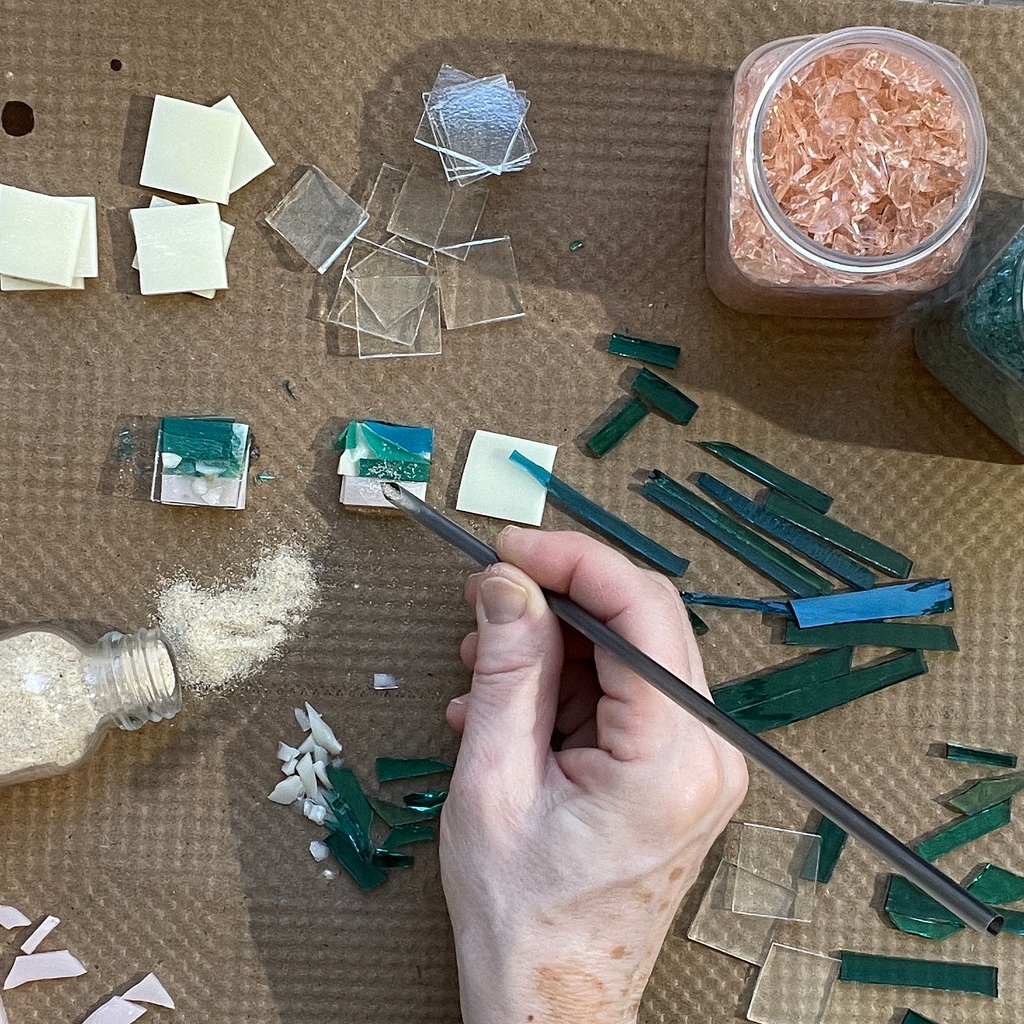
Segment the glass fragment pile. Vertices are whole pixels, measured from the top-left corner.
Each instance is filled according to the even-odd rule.
[[[406,426],[368,420],[351,421],[339,437],[336,446],[341,452],[338,469],[341,482],[340,502],[349,506],[393,509],[392,505],[383,497],[382,484],[389,482],[398,483],[423,501],[430,475],[434,438],[433,428]]]

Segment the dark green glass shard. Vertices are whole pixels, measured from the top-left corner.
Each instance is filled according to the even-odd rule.
[[[709,632],[710,628],[706,622],[690,608],[686,608],[690,624],[694,631],[695,636],[699,637],[705,635]]]
[[[384,869],[392,869],[411,868],[414,864],[414,859],[412,855],[399,853],[391,850],[381,848],[373,852],[371,859],[373,866]]]
[[[870,646],[911,650],[958,651],[959,647],[952,629],[946,626],[882,622],[857,622],[836,624],[802,629],[795,623],[788,623],[785,635],[785,644],[824,648],[846,646]]]
[[[808,687],[767,700],[731,713],[732,717],[752,732],[759,733],[805,720],[905,680],[928,672],[922,653],[915,651],[835,677],[816,687]]]
[[[686,559],[676,555],[585,496],[519,452],[513,450],[509,460],[522,468],[546,488],[553,502],[578,521],[620,544],[625,549],[641,559],[673,576],[683,576],[689,564]]]
[[[680,353],[680,346],[655,342],[618,333],[614,333],[610,336],[608,351],[613,354],[671,369],[677,365]]]
[[[976,748],[954,743],[945,743],[945,758],[954,761],[987,765],[1006,768],[1017,768],[1017,754],[994,751],[982,748]]]
[[[356,462],[357,476],[404,482],[429,482],[431,465],[430,460],[417,458],[413,459],[361,459]]]
[[[583,248],[586,243],[582,240],[577,240],[570,241],[568,248],[570,252],[576,252]]]
[[[408,794],[403,797],[404,804],[409,807],[420,810],[428,810],[443,806],[448,796],[448,790],[441,791],[414,793]]]
[[[369,836],[372,823],[373,813],[366,796],[353,771],[346,767],[327,766],[327,775],[333,790],[333,794],[328,794],[328,801],[337,814],[341,803],[348,807],[355,821],[365,836]]]
[[[728,550],[793,595],[804,596],[828,594],[834,587],[831,583],[794,559],[776,546],[722,512],[703,498],[656,469],[644,484],[641,493],[650,500],[665,508],[725,546]]]
[[[966,992],[996,997],[998,993],[998,969],[992,966],[883,956],[859,953],[844,950],[839,953],[841,961],[839,976],[841,981]]]
[[[896,874],[890,875],[885,904],[886,913],[895,913],[922,922],[938,923],[963,927],[963,923],[957,916],[920,889],[903,876]]]
[[[1024,899],[1024,877],[987,862],[966,884],[966,889],[983,902],[990,904],[1004,904],[1017,902]]]
[[[848,838],[848,834],[828,818],[822,817],[816,829],[816,833],[821,837],[821,842],[816,871],[805,869],[807,873],[801,872],[801,878],[826,883],[830,881],[840,856]]]
[[[1024,912],[1001,907],[996,907],[995,909],[1003,918],[1002,932],[1009,934],[1024,935]]]
[[[602,457],[622,441],[648,414],[648,408],[636,398],[631,398],[622,408],[586,441],[586,448],[597,457]]]
[[[898,1024],[937,1024],[937,1022],[923,1016],[910,1009],[908,1009]]]
[[[1011,817],[1010,801],[1007,800],[947,826],[928,838],[917,844],[916,851],[925,860],[932,861],[976,839],[1008,824]]]
[[[892,924],[900,931],[909,934],[936,941],[941,941],[962,930],[965,926],[961,924],[922,921],[893,912],[887,912],[887,916]]]
[[[395,827],[407,824],[422,823],[439,818],[441,807],[436,807],[424,810],[391,803],[373,798],[368,799],[374,811],[391,827]]]
[[[901,553],[822,514],[778,491],[771,491],[764,506],[769,511],[802,527],[854,556],[888,574],[901,579],[908,578],[912,569],[912,561]]]
[[[424,823],[411,823],[398,826],[391,829],[381,848],[390,851],[397,850],[404,846],[420,842],[433,840],[437,833],[432,825]]]
[[[744,521],[820,566],[833,575],[861,589],[870,589],[878,581],[872,572],[827,543],[802,528],[768,511],[762,506],[740,494],[709,474],[701,473],[696,478],[697,486]]]
[[[419,759],[380,757],[376,759],[376,769],[378,781],[385,782],[453,771],[454,766],[447,762],[431,758]]]
[[[796,478],[754,455],[730,443],[719,441],[698,442],[700,446],[733,467],[766,484],[774,490],[783,493],[820,513],[826,513],[831,506],[833,499],[830,495],[815,488]]]
[[[954,605],[950,580],[922,580],[906,583],[878,586],[869,591],[847,592],[818,597],[797,599],[789,602],[795,617],[801,628],[843,623],[940,614],[952,610]]]
[[[960,792],[943,801],[949,806],[967,815],[972,815],[1010,799],[1024,788],[1024,771],[976,781]]]
[[[698,404],[684,394],[667,381],[645,368],[641,368],[632,385],[633,391],[674,422],[683,425],[687,424],[698,410]]]
[[[330,832],[325,842],[337,861],[349,874],[364,891],[371,891],[385,882],[388,877],[387,871],[371,862],[370,857],[362,854],[347,836],[339,832]]]
[[[731,608],[759,612],[765,614],[780,615],[792,619],[792,612],[787,602],[755,599],[722,595],[715,595],[697,592],[682,592],[683,601],[690,605]]]
[[[725,683],[712,689],[711,696],[719,708],[730,713],[737,712],[770,699],[808,687],[818,686],[829,680],[846,674],[850,671],[852,660],[852,649],[846,648],[811,657],[791,665],[764,672],[750,679]]]

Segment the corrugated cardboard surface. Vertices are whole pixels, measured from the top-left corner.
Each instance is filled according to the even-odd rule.
[[[275,741],[294,735],[290,707],[308,697],[335,723],[353,765],[367,776],[376,754],[455,754],[442,708],[467,682],[455,651],[470,618],[459,602],[464,563],[397,518],[340,514],[332,440],[343,420],[364,415],[435,426],[438,444],[432,500],[451,509],[467,432],[478,427],[559,443],[558,473],[692,559],[689,588],[760,595],[771,588],[732,558],[627,490],[637,469],[657,466],[679,477],[712,465],[686,439],[729,439],[834,492],[837,516],[913,555],[919,575],[952,575],[962,653],[930,655],[931,673],[774,736],[780,746],[906,839],[951,816],[933,800],[973,773],[925,755],[929,744],[949,738],[1020,750],[1021,460],[952,399],[914,359],[908,330],[889,324],[760,319],[733,314],[711,299],[702,272],[702,198],[707,125],[732,70],[749,50],[773,38],[874,22],[908,29],[955,50],[974,71],[991,136],[989,188],[1020,192],[1023,17],[1018,11],[890,3],[528,0],[515,3],[148,3],[8,0],[0,9],[0,94],[32,104],[37,128],[25,138],[0,137],[0,180],[22,187],[99,197],[102,279],[81,294],[0,297],[0,621],[64,621],[89,636],[150,621],[162,580],[183,568],[207,583],[243,576],[262,548],[285,538],[306,547],[322,567],[320,606],[280,660],[224,699],[191,700],[174,724],[111,737],[88,766],[64,779],[0,791],[0,897],[34,916],[61,915],[60,938],[87,963],[85,978],[18,989],[6,998],[12,1023],[73,1021],[138,972],[155,969],[179,1000],[181,1022],[457,1021],[459,1000],[435,854],[420,846],[416,865],[371,897],[322,878],[304,850],[315,829],[262,798],[275,782]],[[494,181],[486,228],[511,233],[529,310],[525,320],[446,335],[442,358],[359,362],[350,338],[305,319],[314,275],[277,255],[254,222],[298,164],[315,163],[357,195],[382,162],[431,161],[411,140],[424,90],[444,60],[481,75],[506,70],[531,97],[530,125],[541,149],[530,170]],[[231,289],[213,301],[135,295],[125,210],[147,201],[137,182],[149,99],[158,92],[206,102],[231,92],[279,163],[234,199],[224,216],[238,227],[229,262]],[[811,924],[781,928],[780,940],[817,951],[843,948],[999,964],[1000,1000],[837,985],[829,1020],[885,1023],[904,1005],[951,1024],[1019,1021],[1024,1015],[1024,939],[959,935],[938,946],[889,931],[875,907],[881,864],[851,844]],[[131,498],[133,480],[111,458],[119,427],[173,412],[230,414],[251,424],[273,482],[252,489],[243,514],[164,508]],[[702,404],[687,430],[652,417],[601,463],[583,458],[573,439],[620,394],[624,364],[595,347],[612,328],[681,343],[685,354],[670,377]],[[721,1022],[744,1017],[753,973],[743,964],[683,940],[668,939],[643,1006],[642,1020]],[[702,645],[712,682],[787,659],[754,616],[721,611]],[[1016,823],[943,861],[958,878],[982,858],[1021,870],[1024,829]],[[754,771],[745,819],[795,827],[807,819],[801,802]],[[398,694],[373,693],[372,672],[389,670],[406,680]]]

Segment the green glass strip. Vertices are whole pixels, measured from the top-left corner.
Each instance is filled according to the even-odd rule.
[[[792,612],[787,602],[738,597],[726,595],[715,595],[697,592],[681,592],[682,599],[689,605],[731,608],[759,612],[765,614],[779,615],[792,619]]]
[[[164,417],[161,421],[161,451],[171,452],[185,459],[202,462],[228,460],[233,457],[235,432],[233,419],[174,417]]]
[[[845,592],[818,597],[791,600],[790,606],[797,621],[802,628],[843,623],[940,614],[954,609],[954,600],[950,581],[939,579],[878,586],[868,591]]]
[[[622,408],[586,441],[586,448],[597,457],[602,457],[622,441],[648,414],[648,408],[636,398],[631,398]]]
[[[935,941],[941,941],[964,929],[964,924],[956,924],[926,921],[922,921],[893,912],[887,912],[887,916],[890,921],[899,931]]]
[[[1024,788],[1024,771],[980,780],[969,785],[966,789],[944,801],[949,806],[967,815],[972,815],[1010,799]]]
[[[701,473],[696,478],[697,486],[744,521],[820,566],[833,575],[861,589],[870,589],[878,581],[873,573],[829,544],[800,527],[768,511],[762,506],[744,496],[709,474]]]
[[[664,379],[645,368],[641,368],[632,385],[632,390],[673,421],[681,425],[687,424],[698,410],[699,405]]]
[[[690,608],[687,607],[688,618],[695,635],[698,637],[706,635],[711,630],[706,622]]]
[[[869,646],[912,650],[958,651],[959,647],[952,629],[946,626],[882,622],[843,623],[802,629],[794,622],[786,625],[785,644],[824,648],[847,646]]]
[[[673,576],[682,576],[688,567],[689,561],[673,553],[588,498],[516,450],[510,454],[510,461],[521,467],[546,488],[553,502],[578,521],[611,539],[639,558]]]
[[[960,744],[946,742],[945,748],[945,758],[953,761],[987,765],[1006,768],[1016,768],[1018,760],[1016,754],[971,747]]]
[[[838,861],[848,839],[848,834],[828,818],[823,816],[817,827],[816,832],[821,838],[820,850],[816,875],[814,880],[823,883],[828,883],[831,879]]]
[[[850,672],[852,661],[852,649],[846,648],[811,657],[792,665],[767,671],[749,679],[725,683],[712,689],[711,696],[718,707],[726,712],[733,713],[795,691],[820,685],[827,681]]]
[[[438,818],[440,814],[440,807],[432,808],[425,810],[399,805],[373,798],[368,798],[373,809],[385,823],[392,827],[410,824],[427,822]]]
[[[890,875],[885,904],[886,913],[895,913],[922,922],[938,923],[963,927],[963,923],[957,916],[920,889],[903,876],[896,874]]]
[[[1024,935],[1024,912],[1002,907],[996,907],[995,909],[1003,918],[1002,932],[1009,934]]]
[[[387,871],[371,862],[370,856],[364,856],[355,846],[348,836],[340,832],[331,831],[325,841],[328,848],[338,862],[364,891],[371,891],[385,882],[388,877]]]
[[[905,680],[926,673],[927,667],[922,653],[915,651],[831,679],[821,686],[797,690],[732,713],[732,717],[753,732],[760,733],[808,719]]]
[[[947,826],[928,838],[917,844],[916,851],[925,860],[932,861],[980,837],[1007,825],[1010,821],[1011,813],[1010,802],[1007,800]]]
[[[341,802],[349,808],[355,821],[365,835],[369,837],[373,816],[373,811],[361,786],[353,771],[346,767],[327,766],[327,775],[333,790],[333,794],[328,794],[328,801],[337,813]]]
[[[433,840],[437,833],[432,825],[424,823],[410,823],[392,828],[380,849],[391,851],[397,850],[402,847],[416,843]]]
[[[404,804],[409,807],[420,810],[427,810],[442,807],[448,796],[448,790],[441,791],[414,793],[408,794],[403,797]]]
[[[404,854],[394,851],[381,848],[373,852],[371,863],[376,867],[386,869],[393,869],[412,868],[414,864],[414,857],[408,854]]]
[[[700,446],[733,467],[766,484],[774,490],[785,494],[820,513],[826,513],[832,505],[833,497],[788,474],[758,457],[730,443],[719,441],[698,442]]]
[[[654,469],[640,492],[649,499],[665,508],[725,546],[728,550],[793,595],[806,597],[827,594],[834,588],[831,583],[794,559],[776,546],[722,512],[703,498],[661,472]]]
[[[829,518],[784,494],[773,490],[768,496],[764,507],[769,511],[800,526],[854,556],[888,574],[901,579],[908,578],[912,569],[911,559],[893,549],[833,519]]]
[[[987,862],[970,880],[966,885],[968,891],[982,901],[989,904],[1004,904],[1017,902],[1024,899],[1024,877]]]
[[[910,1009],[908,1009],[898,1024],[937,1024],[937,1022],[923,1016]]]
[[[404,482],[427,482],[430,478],[431,463],[427,460],[417,457],[413,459],[396,460],[392,459],[361,459],[357,461],[357,476],[365,477]]]
[[[858,953],[844,950],[839,953],[841,961],[839,979],[851,982],[967,992],[996,997],[998,993],[998,969],[992,966],[892,957]]]
[[[380,434],[371,427],[367,421],[357,423],[357,436],[361,435],[362,440],[366,443],[373,455],[382,460],[404,461],[414,457],[414,453],[400,444]]]
[[[614,333],[610,336],[608,351],[612,354],[671,369],[676,367],[681,351],[679,346],[655,342],[618,333]]]
[[[438,759],[431,758],[421,759],[378,757],[376,761],[376,771],[379,782],[399,780],[441,773],[453,771],[454,765]]]

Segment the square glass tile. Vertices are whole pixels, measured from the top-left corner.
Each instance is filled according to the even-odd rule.
[[[808,922],[812,919],[822,837],[814,834],[744,823],[740,832],[737,868],[732,907],[738,913],[787,920]]]
[[[763,1024],[819,1024],[824,1019],[831,993],[840,968],[839,960],[804,950],[779,944],[773,944],[758,977],[747,1016],[748,1020]]]
[[[520,285],[510,238],[505,237],[482,240],[438,251],[438,269],[445,326],[450,330],[516,318],[525,315]]]
[[[736,865],[722,860],[704,896],[687,933],[689,939],[749,963],[761,966],[767,956],[776,924],[771,918],[736,914],[731,907],[736,874]]]
[[[436,247],[441,237],[453,198],[453,190],[444,179],[427,174],[414,166],[408,175],[397,198],[393,212],[387,225],[387,232],[432,248]]]

